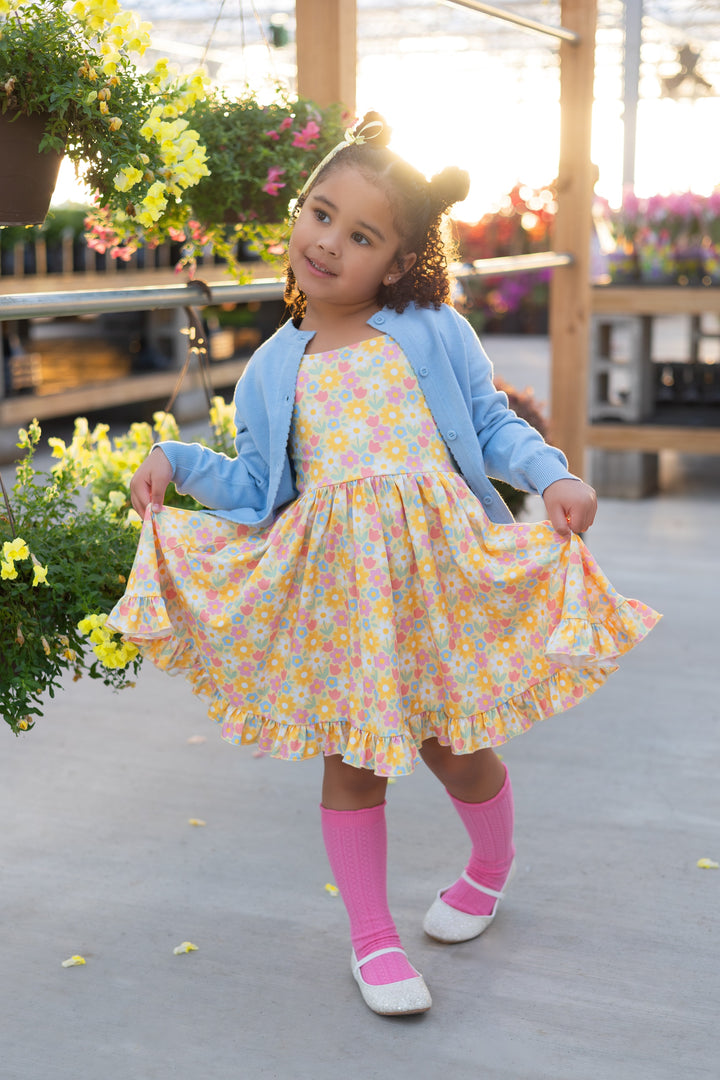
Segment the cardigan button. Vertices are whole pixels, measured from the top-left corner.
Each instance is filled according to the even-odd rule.
[[[378,314],[375,320],[377,324],[383,324],[385,320],[385,318],[382,314]]]
[[[457,437],[457,433],[454,429],[450,429],[447,433],[447,439],[451,441],[456,439]]]
[[[483,497],[482,501],[484,505],[488,506],[492,505],[493,500],[492,496],[488,495],[487,495]]]
[[[421,377],[425,377],[429,374],[429,370],[426,366],[422,366],[419,370],[419,372],[418,372]]]

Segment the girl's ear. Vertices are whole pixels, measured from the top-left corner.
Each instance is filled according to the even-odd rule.
[[[396,284],[412,267],[418,259],[416,253],[408,253],[399,256],[386,274],[383,279],[383,285],[390,286]]]

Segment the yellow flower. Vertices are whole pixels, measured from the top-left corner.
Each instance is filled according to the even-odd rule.
[[[67,451],[66,443],[62,439],[54,437],[50,437],[47,441],[52,450],[52,456],[59,459],[63,458]]]
[[[118,172],[114,179],[114,185],[117,190],[122,191],[127,191],[135,185],[141,180],[143,175],[140,170],[132,166],[126,166]]]
[[[62,966],[66,968],[74,966],[82,966],[87,964],[85,958],[79,955],[75,955],[62,962]]]
[[[33,587],[35,587],[42,583],[47,584],[47,579],[48,567],[37,564],[33,568],[34,570]]]
[[[174,955],[179,955],[188,953],[194,951],[198,951],[198,947],[189,941],[185,941],[178,946],[173,949]]]
[[[161,216],[163,211],[167,205],[167,200],[165,196],[166,187],[161,181],[156,181],[149,189],[147,194],[141,204],[143,208],[137,215],[137,220],[143,225],[147,226],[158,220]]]
[[[109,123],[109,127],[110,131],[118,131],[122,126],[122,119],[118,117],[112,117]]]
[[[338,887],[330,883],[326,883],[324,887],[325,891],[331,895],[331,896],[335,896],[339,894],[339,890]]]
[[[18,574],[13,562],[10,560],[0,562],[0,573],[2,579],[9,579],[11,580],[17,578]]]
[[[16,537],[13,541],[3,543],[3,558],[10,560],[21,561],[28,558],[30,554],[28,546],[25,540],[20,537]]]

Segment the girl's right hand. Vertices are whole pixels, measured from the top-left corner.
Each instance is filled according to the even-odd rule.
[[[130,484],[130,493],[132,505],[143,521],[148,504],[152,503],[153,512],[159,511],[162,506],[166,489],[172,479],[173,471],[170,463],[160,447],[155,447],[135,473]]]

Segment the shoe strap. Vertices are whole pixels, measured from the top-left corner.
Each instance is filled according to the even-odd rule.
[[[363,965],[380,956],[391,953],[400,953],[407,958],[406,952],[403,948],[395,946],[397,947],[388,947],[377,950],[367,955],[361,959],[355,959],[355,971],[359,970]]]
[[[466,871],[462,871],[461,877],[465,882],[477,890],[494,898],[501,899],[504,897],[504,891],[498,891],[482,885],[475,881],[468,875]]]

